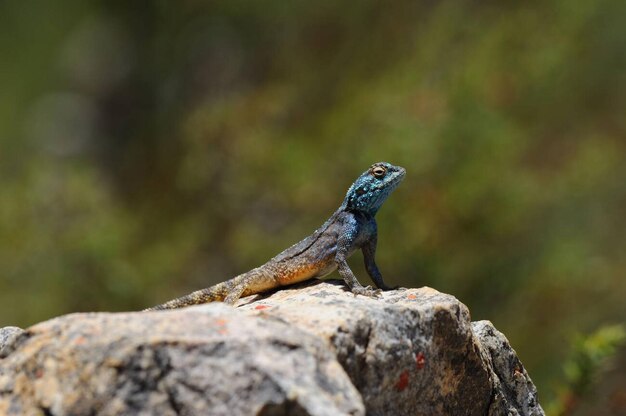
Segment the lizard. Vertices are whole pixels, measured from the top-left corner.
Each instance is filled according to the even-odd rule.
[[[323,277],[337,270],[352,293],[377,298],[381,292],[393,289],[386,285],[375,261],[375,255],[377,243],[377,226],[375,215],[392,192],[405,177],[405,169],[386,162],[380,162],[374,164],[357,178],[348,190],[342,203],[326,222],[312,234],[277,255],[264,264],[224,282],[191,293],[145,310],[146,311],[173,309],[215,301],[221,301],[232,305],[241,297],[260,293],[273,289],[318,277]],[[367,271],[377,289],[361,285],[348,265],[347,260],[357,249],[361,249]]]

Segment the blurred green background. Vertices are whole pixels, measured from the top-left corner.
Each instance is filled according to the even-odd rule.
[[[407,167],[407,177],[380,212],[378,264],[389,283],[417,287],[425,285],[453,294],[469,306],[474,320],[489,319],[506,334],[538,386],[542,403],[558,400],[568,382],[565,362],[573,356],[573,337],[626,321],[626,7],[624,0],[574,1],[290,1],[137,1],[0,1],[0,324],[25,326],[67,312],[136,310],[229,278],[260,264],[314,230],[338,207],[350,183],[373,162],[384,160]],[[369,283],[357,254],[351,262],[362,283]],[[625,389],[610,403],[626,406]]]

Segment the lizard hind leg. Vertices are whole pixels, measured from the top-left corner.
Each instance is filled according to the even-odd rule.
[[[254,281],[257,280],[260,273],[260,268],[256,268],[248,272],[238,276],[226,282],[225,295],[223,302],[227,304],[234,305],[240,297],[248,295],[259,292],[254,290],[255,288]]]
[[[227,282],[229,284],[226,290],[226,295],[223,302],[231,305],[235,304],[240,297],[247,296],[264,292],[280,286],[281,284],[276,278],[277,274],[275,264],[266,264],[236,277]]]
[[[235,284],[232,288],[229,288],[228,295],[224,298],[223,302],[230,305],[234,305],[237,301],[242,295],[247,287],[247,283],[245,280]]]

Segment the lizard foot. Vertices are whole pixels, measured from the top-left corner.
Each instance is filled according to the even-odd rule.
[[[382,289],[374,289],[370,286],[365,287],[361,286],[356,286],[351,288],[352,293],[356,296],[356,295],[360,295],[375,298],[381,297],[382,293]]]

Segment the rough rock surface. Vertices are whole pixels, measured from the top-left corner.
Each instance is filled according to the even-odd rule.
[[[12,351],[13,347],[17,344],[19,339],[26,332],[22,329],[17,327],[9,326],[8,327],[0,328],[0,358],[4,358],[6,356]]]
[[[537,400],[537,391],[524,367],[504,335],[500,332],[488,321],[472,322],[473,330],[479,341],[481,350],[485,360],[491,369],[491,379],[493,387],[493,397],[489,415],[537,415],[541,414]]]
[[[388,291],[379,299],[352,296],[341,284],[315,282],[265,295],[241,299],[236,309],[218,303],[171,311],[108,314],[102,313],[69,315],[38,324],[23,332],[0,330],[0,380],[0,414],[65,415],[97,414],[268,415],[415,415],[543,415],[534,386],[505,337],[486,321],[471,323],[467,308],[453,297],[428,288]]]

